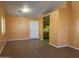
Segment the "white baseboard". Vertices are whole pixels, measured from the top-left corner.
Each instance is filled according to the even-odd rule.
[[[51,43],[48,43],[51,45],[57,48],[68,47],[70,45],[65,45],[57,46]]]
[[[28,38],[18,38],[16,39],[9,39],[6,41],[11,41],[22,40],[28,40]]]
[[[43,40],[42,38],[41,40]]]
[[[79,50],[79,48],[78,48],[68,45],[57,46],[51,43],[48,43],[51,45],[57,48],[68,47],[70,47],[74,49]]]
[[[57,48],[57,46],[51,43],[48,43],[51,45]]]
[[[58,48],[67,47],[70,45],[60,45],[62,46],[57,46]]]
[[[11,41],[22,40],[29,40],[31,38],[18,38],[16,39],[7,39],[7,41]],[[38,37],[38,39],[39,39],[39,38]]]
[[[79,50],[79,48],[74,47],[72,46],[68,46],[74,49]]]
[[[2,52],[2,51],[6,44],[6,42],[5,42],[2,47],[0,51],[0,55]]]

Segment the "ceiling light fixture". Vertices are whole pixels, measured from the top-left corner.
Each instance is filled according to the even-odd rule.
[[[31,10],[27,8],[23,8],[22,11],[23,12],[29,12]]]

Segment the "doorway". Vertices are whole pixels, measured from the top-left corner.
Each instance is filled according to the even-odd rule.
[[[50,20],[50,16],[49,15],[44,17],[43,18],[43,38],[44,40],[48,40],[49,42],[49,32]]]
[[[39,22],[37,21],[30,21],[30,39],[33,39],[37,38],[38,40],[39,36],[39,34],[38,36],[39,32],[38,30]]]

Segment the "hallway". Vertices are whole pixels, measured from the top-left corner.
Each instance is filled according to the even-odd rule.
[[[79,52],[79,51],[68,47],[60,48],[56,48],[48,44],[48,42],[46,41],[41,40],[37,39],[32,39],[34,40],[22,40],[12,41],[8,41],[5,46],[2,52],[1,57],[6,57],[13,58],[11,57],[18,58],[25,58],[23,57],[30,58],[28,57],[33,58],[51,58],[51,57],[55,58],[59,58],[59,57],[63,58],[63,57],[67,58],[74,57],[72,58],[76,57],[75,58],[79,57]],[[77,52],[78,54],[76,54]]]

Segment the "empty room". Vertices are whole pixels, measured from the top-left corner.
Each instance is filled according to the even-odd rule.
[[[79,1],[0,1],[0,58],[79,58]]]

